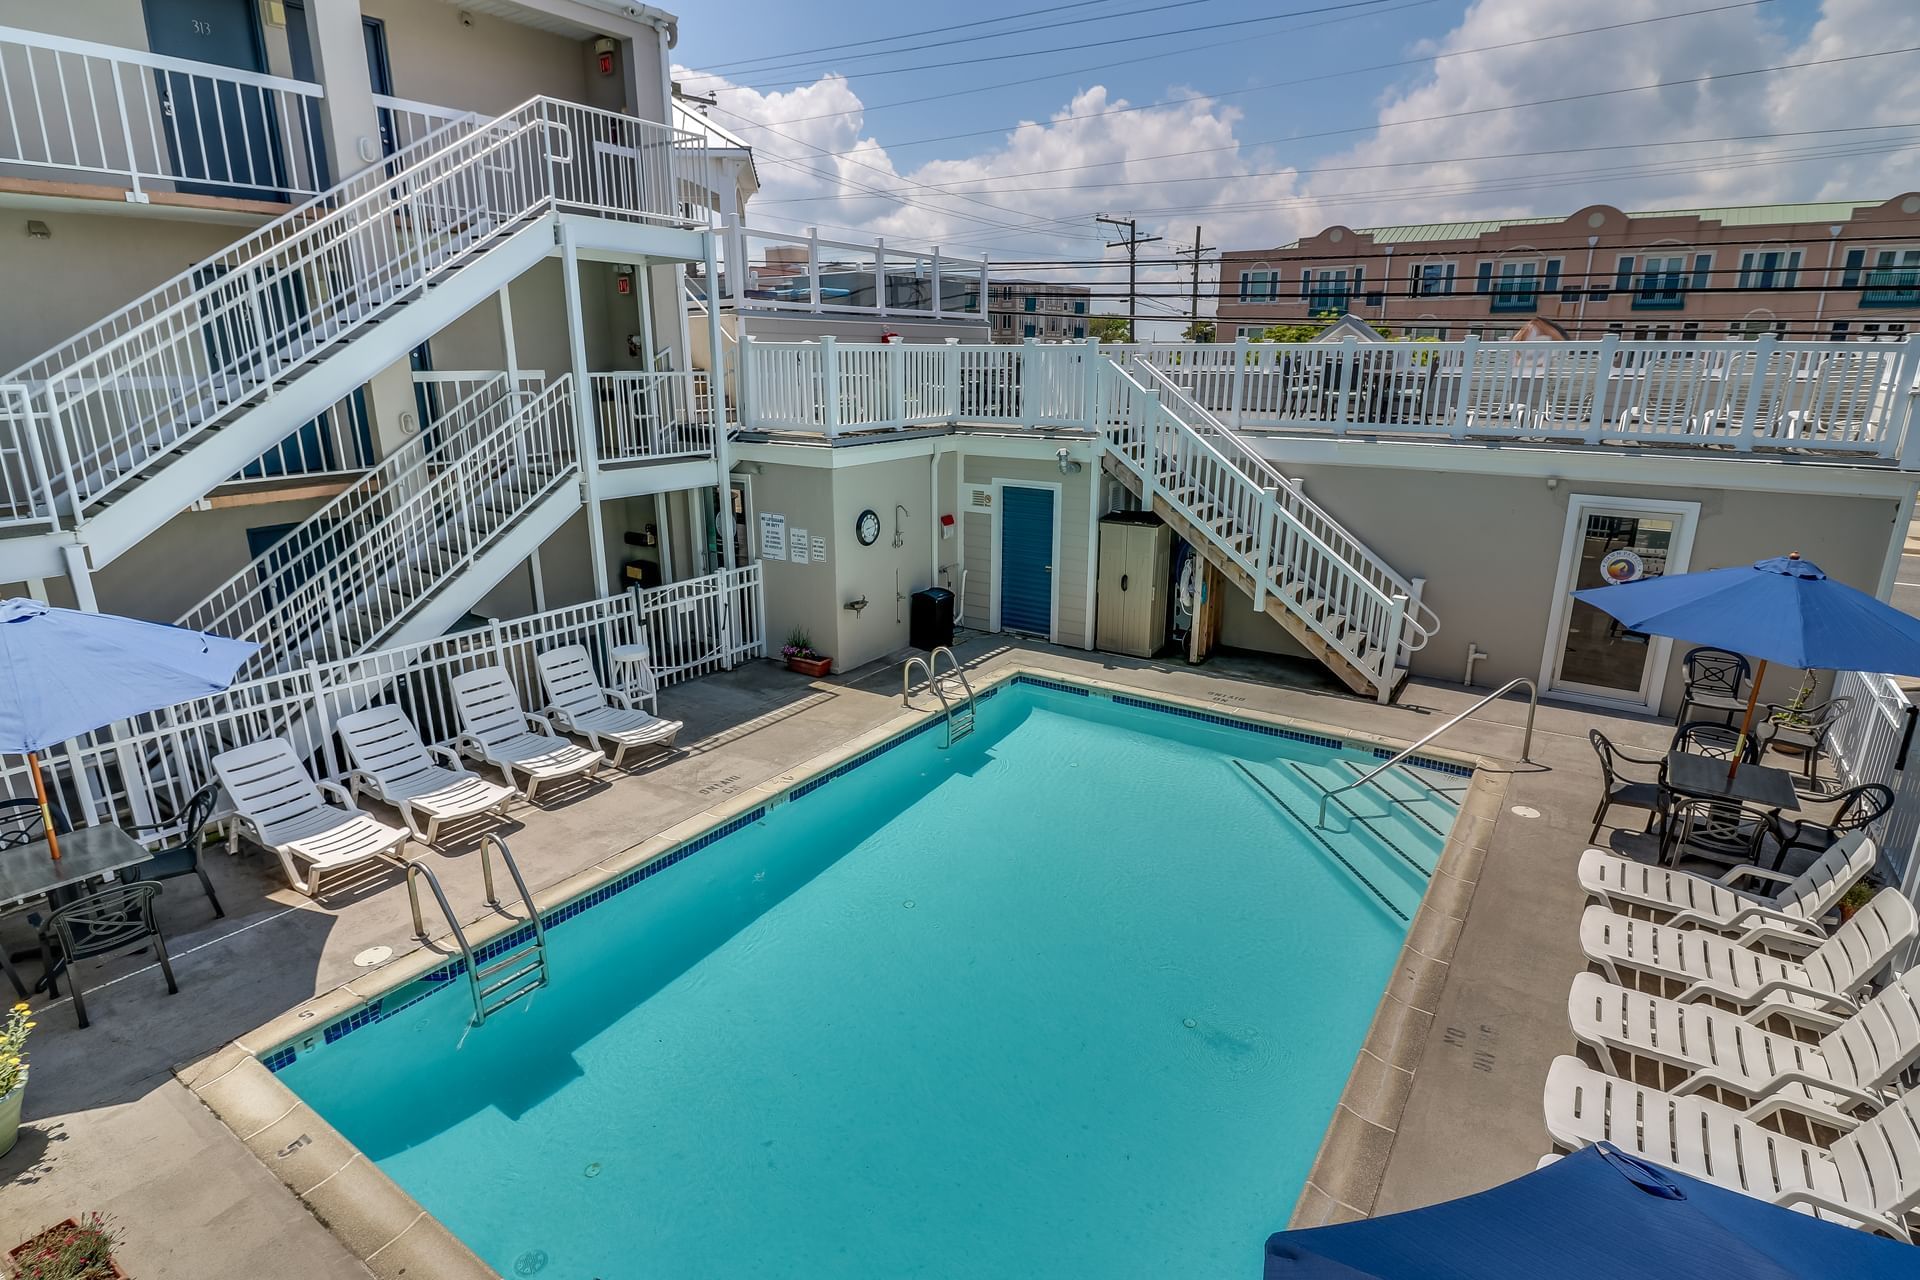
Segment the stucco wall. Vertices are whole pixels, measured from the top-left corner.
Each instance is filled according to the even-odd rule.
[[[572,38],[534,29],[481,12],[463,12],[459,7],[431,0],[362,0],[361,13],[384,23],[395,96],[449,107],[499,114],[541,94],[586,102],[588,46]]]
[[[294,501],[183,512],[107,566],[95,571],[92,583],[102,611],[171,623],[251,560],[247,529],[301,522],[322,504],[320,498]]]
[[[814,525],[808,532],[826,535],[829,560],[834,569],[839,604],[865,597],[870,604],[857,613],[843,609],[837,663],[847,670],[906,646],[909,636],[909,600],[913,592],[933,585],[930,456],[905,458],[836,470],[832,522],[824,529]],[[861,546],[854,532],[858,516],[869,508],[877,514],[882,531],[872,546]],[[902,545],[892,546],[897,531]]]
[[[1537,678],[1541,671],[1570,499],[1575,494],[1699,503],[1700,509],[1689,569],[1722,567],[1798,550],[1832,576],[1871,593],[1877,586],[1898,506],[1892,499],[1780,494],[1748,490],[1687,488],[1561,480],[1551,490],[1543,478],[1288,462],[1282,469],[1306,481],[1309,495],[1408,577],[1427,577],[1426,599],[1441,619],[1441,631],[1413,660],[1415,674],[1459,680],[1470,641],[1490,655],[1476,670],[1476,683],[1494,685],[1515,677]],[[1688,646],[1675,642],[1665,689],[1664,709],[1677,707],[1679,658]],[[1234,644],[1246,633],[1236,627]]]
[[[761,557],[767,616],[768,644],[775,654],[795,627],[806,630],[815,648],[841,659],[839,638],[840,612],[836,577],[839,540],[834,534],[834,472],[828,468],[759,463],[751,478],[756,521],[749,538],[755,556]],[[758,512],[785,515],[789,532],[796,527],[822,531],[829,536],[827,564],[799,563],[764,558],[757,525]]]

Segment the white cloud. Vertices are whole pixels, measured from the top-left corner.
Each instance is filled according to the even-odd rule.
[[[749,219],[782,230],[817,223],[827,235],[865,234],[1006,258],[1091,257],[1100,251],[1095,212],[1137,213],[1143,233],[1167,237],[1145,253],[1159,257],[1203,223],[1210,244],[1243,247],[1282,243],[1320,227],[1565,211],[1598,201],[1634,208],[1890,195],[1920,184],[1920,152],[1833,155],[1798,162],[1779,152],[1873,146],[1873,134],[1813,136],[1690,147],[1580,152],[1610,143],[1721,137],[1920,121],[1920,53],[1512,110],[1482,111],[1515,103],[1920,44],[1920,4],[1913,0],[1826,0],[1804,36],[1791,37],[1768,5],[1445,59],[1413,71],[1376,96],[1370,133],[1351,146],[1293,169],[1300,147],[1259,146],[1291,117],[1265,108],[1286,95],[1190,100],[1102,117],[1130,103],[1099,84],[1078,91],[1044,121],[1030,121],[962,154],[902,164],[866,128],[863,103],[837,74],[785,92],[762,93],[675,68],[704,94],[720,87],[721,121],[755,143],[763,185]],[[1475,0],[1451,31],[1417,50],[1369,50],[1372,55],[1471,49],[1675,12],[1670,0],[1626,0],[1577,11],[1527,0]],[[959,99],[951,113],[956,122],[991,113],[990,99]],[[1511,152],[1543,155],[1471,164],[1455,157]],[[1337,105],[1304,130],[1344,127]],[[1184,271],[1142,272],[1164,292]],[[1198,91],[1170,85],[1153,96],[1173,101]],[[1314,94],[1317,101],[1338,105],[1348,94],[1336,88]],[[1651,163],[1671,171],[1645,177]]]

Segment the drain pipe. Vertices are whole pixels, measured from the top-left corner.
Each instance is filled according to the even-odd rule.
[[[1487,652],[1480,650],[1475,642],[1470,642],[1468,647],[1463,678],[1463,686],[1472,687],[1474,683],[1474,672],[1476,664],[1490,656]]]

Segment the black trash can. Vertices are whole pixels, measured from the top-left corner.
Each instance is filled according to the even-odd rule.
[[[952,645],[954,633],[954,596],[952,591],[944,588],[933,587],[913,593],[910,599],[910,645],[930,652],[933,648]]]

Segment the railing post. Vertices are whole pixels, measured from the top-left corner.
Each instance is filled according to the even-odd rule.
[[[736,222],[731,229],[728,251],[728,274],[729,292],[733,300],[737,316],[744,312],[748,270],[746,233],[743,225]],[[717,288],[710,290],[713,294],[712,303],[717,306]]]
[[[1612,375],[1618,351],[1619,338],[1617,334],[1609,333],[1601,342],[1591,400],[1590,419],[1584,438],[1586,444],[1596,446],[1601,443],[1605,432],[1608,395],[1612,385]]]
[[[1236,335],[1234,347],[1234,365],[1230,379],[1230,400],[1228,421],[1236,431],[1241,428],[1247,385],[1247,363],[1249,352],[1249,343],[1245,333]]]
[[[942,314],[941,249],[937,244],[932,252],[930,275],[933,302],[932,309],[935,320],[941,318]]]
[[[115,102],[121,133],[121,139],[126,149],[131,190],[126,194],[126,201],[134,203],[150,203],[150,199],[141,187],[140,174],[126,106],[121,71],[119,65],[110,65],[109,70],[113,81]]]
[[[1393,676],[1401,643],[1409,601],[1405,594],[1395,593],[1392,597],[1385,634],[1385,642],[1380,647],[1380,672],[1377,681],[1377,701],[1383,705],[1391,701],[1393,689]]]
[[[1342,338],[1339,350],[1335,386],[1336,413],[1334,423],[1335,435],[1344,435],[1351,416],[1351,399],[1357,393],[1354,389],[1357,383],[1353,367],[1355,339],[1351,333]]]
[[[839,434],[841,411],[838,356],[836,338],[830,334],[820,340],[820,361],[822,389],[822,424],[826,435],[831,439]]]
[[[1032,406],[1035,398],[1036,371],[1038,364],[1036,357],[1039,348],[1037,338],[1027,337],[1022,341],[1019,383],[1020,393],[1020,425],[1024,428],[1033,428],[1035,416]]]
[[[1920,334],[1907,337],[1903,345],[1903,353],[1891,413],[1898,416],[1897,430],[1890,424],[1887,454],[1898,458],[1902,469],[1920,469],[1920,405]]]
[[[1158,420],[1162,411],[1157,390],[1148,388],[1135,398],[1143,442],[1143,463],[1145,470],[1143,501],[1144,509],[1151,510],[1153,500],[1159,490],[1157,458]]]
[[[1269,490],[1262,490],[1262,497],[1258,505],[1258,525],[1255,552],[1255,577],[1254,612],[1264,613],[1266,609],[1269,582],[1271,578],[1272,544],[1273,529],[1278,517],[1278,503]]]
[[[881,350],[886,378],[886,417],[892,425],[904,427],[906,420],[906,351],[905,345],[889,343],[882,346]]]
[[[310,661],[303,671],[310,689],[315,736],[319,746],[328,777],[337,777],[342,771],[334,754],[332,720],[324,693],[320,664]]]
[[[1738,450],[1749,453],[1754,449],[1756,418],[1770,368],[1776,340],[1772,334],[1766,334],[1755,341],[1752,366],[1744,393],[1742,420],[1738,425],[1739,433]]]
[[[1461,357],[1452,434],[1456,439],[1464,438],[1469,430],[1473,388],[1472,382],[1477,359],[1477,350],[1480,340],[1477,335],[1470,335],[1462,342]]]
[[[883,317],[887,315],[887,280],[885,242],[883,237],[876,236],[874,244],[874,272],[875,304],[879,315]]]
[[[1100,341],[1096,336],[1085,339],[1084,362],[1084,399],[1083,408],[1087,430],[1106,434],[1106,426],[1099,411],[1099,392],[1102,385],[1102,358],[1100,350]]]
[[[1423,601],[1425,585],[1427,581],[1426,577],[1416,576],[1410,579],[1411,594],[1408,598],[1407,613],[1410,618],[1416,613]],[[1397,661],[1410,664],[1413,650],[1408,627],[1403,625],[1397,652]]]
[[[950,424],[957,424],[960,418],[962,402],[961,386],[962,382],[962,357],[960,339],[946,338],[943,358],[946,418]]]
[[[809,296],[811,312],[820,313],[822,308],[820,277],[819,231],[817,227],[809,227],[807,233]]]
[[[736,395],[737,403],[736,412],[739,425],[744,429],[750,429],[758,423],[752,386],[761,362],[757,359],[753,344],[756,340],[752,335],[742,334],[738,343],[739,355],[738,366],[735,371]]]

